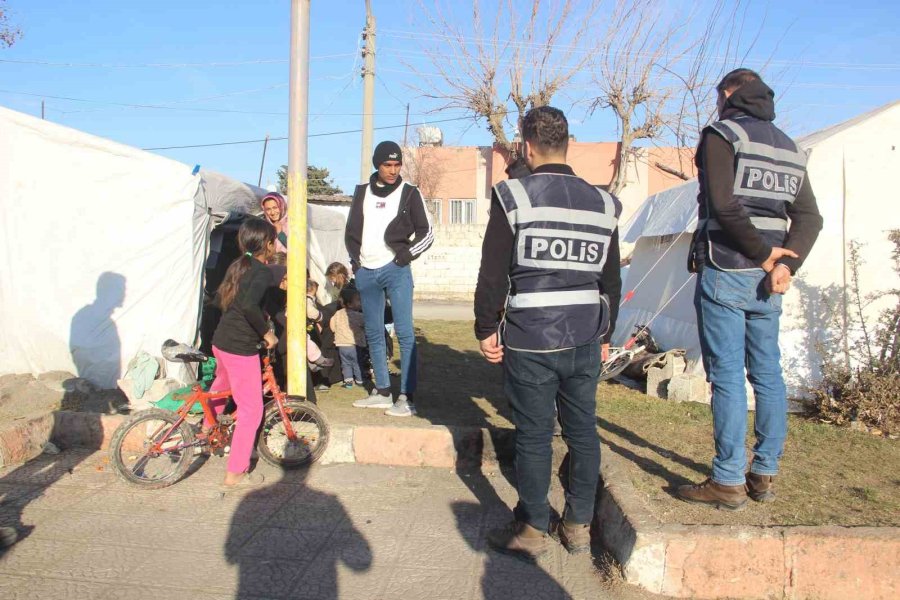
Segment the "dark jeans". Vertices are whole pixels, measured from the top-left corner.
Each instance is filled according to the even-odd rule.
[[[564,440],[569,448],[570,460],[563,518],[572,523],[586,524],[592,521],[599,474],[600,450],[596,413],[596,392],[600,367],[600,341],[591,344],[556,352],[538,353],[506,349],[503,360],[505,379],[505,391],[513,410],[513,418],[516,429],[516,449],[515,464],[519,502],[515,510],[517,520],[525,522],[542,531],[549,529],[550,509],[547,496],[549,490],[552,465],[552,441],[556,406],[558,405]]]

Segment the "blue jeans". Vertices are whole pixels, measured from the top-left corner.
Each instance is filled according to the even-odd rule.
[[[360,382],[364,381],[363,371],[366,354],[365,355],[366,348],[355,346],[338,346],[339,357],[340,355],[342,377],[345,382],[351,381]]]
[[[563,518],[571,523],[587,524],[592,520],[599,476],[600,448],[596,412],[596,394],[600,364],[600,343],[596,342],[575,348],[546,353],[506,350],[503,359],[505,392],[511,404],[516,432],[515,466],[519,501],[515,511],[516,519],[543,531],[549,528],[550,510],[547,498],[552,471],[552,440],[557,403],[564,440],[569,448],[569,469]]]
[[[698,275],[695,298],[703,362],[712,390],[712,409],[714,425],[715,453],[711,478],[721,485],[742,485],[745,480],[746,456],[747,397],[745,385],[745,371],[754,391],[756,406],[754,426],[756,440],[750,471],[762,475],[776,475],[787,432],[786,391],[781,368],[778,340],[782,295],[768,294],[764,286],[765,273],[761,271],[727,272],[705,266]]]
[[[412,271],[409,265],[401,267],[392,262],[377,269],[360,268],[356,273],[356,283],[361,299],[365,323],[366,337],[378,389],[390,388],[390,382],[387,364],[384,317],[386,296],[390,301],[393,314],[395,331],[398,338],[401,355],[401,371],[400,394],[411,394],[415,391],[417,382],[416,343],[412,317],[413,285]]]

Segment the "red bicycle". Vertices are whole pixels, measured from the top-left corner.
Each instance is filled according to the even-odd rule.
[[[209,401],[230,399],[231,391],[206,392],[196,381],[190,392],[185,394],[183,406],[175,411],[154,408],[137,412],[117,428],[112,437],[109,449],[111,462],[120,476],[128,483],[147,489],[159,489],[176,483],[187,473],[197,455],[204,452],[223,455],[229,450],[236,417],[231,414],[213,415]],[[285,394],[276,382],[270,351],[263,359],[262,377],[265,401],[262,425],[257,445],[257,452],[260,458],[273,465],[288,469],[308,465],[320,458],[328,445],[329,427],[322,413],[313,405],[302,398]],[[170,360],[201,363],[209,359],[205,354],[191,347],[169,340],[163,344],[163,355]],[[201,431],[202,418],[191,414],[191,410],[198,402],[207,421],[216,423],[209,431]]]

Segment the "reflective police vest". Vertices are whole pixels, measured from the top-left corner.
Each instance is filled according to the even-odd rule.
[[[738,117],[716,122],[710,126],[733,145],[735,156],[735,178],[733,192],[734,199],[741,204],[766,243],[774,247],[783,247],[788,229],[787,205],[795,201],[806,173],[806,155],[795,142],[772,123],[749,116]],[[698,229],[706,232],[708,244],[707,254],[711,265],[727,271],[759,269],[760,267],[740,252],[737,245],[722,229],[711,213],[707,197],[701,197],[699,204],[699,218]],[[705,194],[704,186],[700,185],[701,195]]]
[[[595,341],[607,331],[609,323],[608,299],[600,293],[599,282],[612,236],[622,207],[616,198],[573,175],[538,173],[519,179],[512,179],[498,183],[494,190],[505,212],[515,239],[514,253],[510,269],[510,289],[501,334],[505,346],[511,350],[552,351],[581,346]]]

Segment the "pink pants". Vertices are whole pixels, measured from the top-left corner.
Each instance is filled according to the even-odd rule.
[[[245,356],[228,353],[213,346],[213,353],[217,361],[216,376],[210,390],[215,391],[231,390],[233,399],[237,405],[236,417],[237,419],[233,434],[227,470],[232,473],[242,473],[248,470],[257,431],[262,420],[263,408],[261,365],[259,355]],[[216,406],[224,405],[226,400],[209,402],[212,409],[216,414]]]

